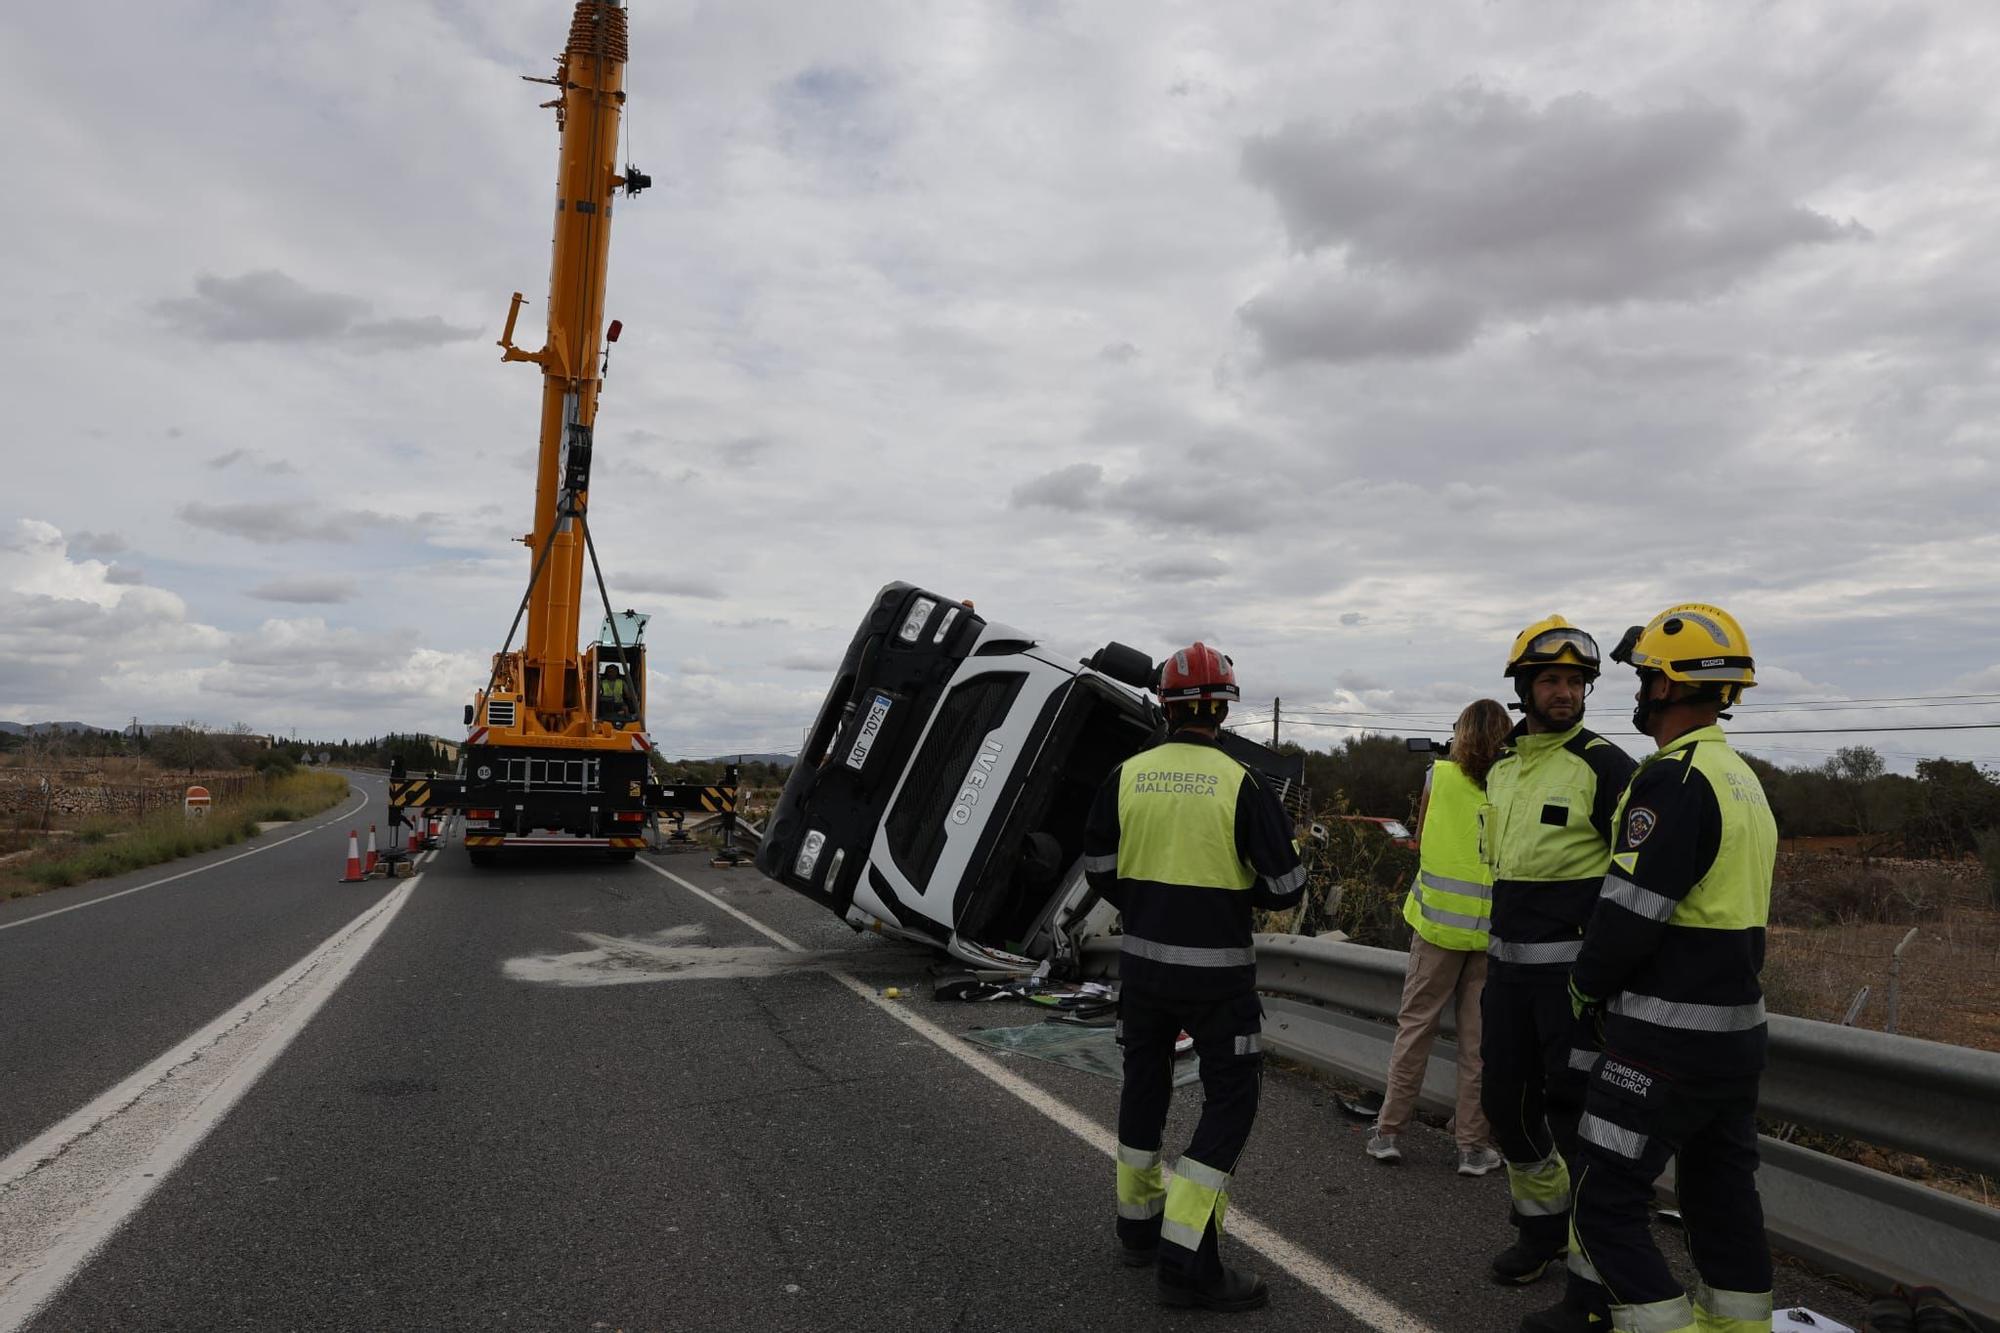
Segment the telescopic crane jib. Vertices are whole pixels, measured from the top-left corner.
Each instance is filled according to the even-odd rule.
[[[475,862],[489,861],[505,846],[601,847],[628,858],[643,844],[643,826],[661,790],[648,770],[644,615],[611,612],[588,523],[593,435],[607,342],[617,339],[618,323],[606,330],[604,315],[611,218],[617,195],[634,196],[651,184],[643,173],[616,165],[627,47],[627,13],[617,0],[577,0],[567,42],[552,78],[531,78],[552,86],[560,142],[546,342],[539,351],[525,351],[512,341],[524,298],[515,292],[500,341],[505,361],[528,361],[543,371],[534,527],[521,541],[529,548],[529,583],[486,684],[466,711],[467,735],[457,779],[436,779],[419,789],[427,800],[406,802],[463,811],[466,843]],[[606,614],[597,643],[578,648],[585,561],[589,561]],[[513,638],[525,616],[527,634],[517,650]]]

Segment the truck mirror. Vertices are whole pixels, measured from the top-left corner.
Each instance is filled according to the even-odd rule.
[[[469,727],[473,724],[475,717],[475,705],[469,703],[464,706],[463,713],[463,724]]]

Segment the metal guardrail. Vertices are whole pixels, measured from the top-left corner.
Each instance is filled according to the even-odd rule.
[[[1900,1149],[1976,1171],[1993,1172],[2000,1152],[2000,1055],[1785,1016],[1772,1017],[1770,1065],[1761,1084],[1761,1115]],[[2000,1211],[1764,1135],[1759,1180],[1768,1230],[1781,1249],[1870,1286],[1934,1284],[1951,1291],[1989,1330],[2000,1331]],[[1322,939],[1258,935],[1258,988],[1279,998],[1266,1003],[1265,1045],[1274,1052],[1377,1089],[1383,1085],[1408,956],[1402,952]],[[1433,1049],[1419,1101],[1429,1110],[1449,1114],[1455,1097],[1455,1046],[1442,1038]],[[1116,937],[1091,941],[1084,948],[1086,968],[1115,974],[1119,944]]]

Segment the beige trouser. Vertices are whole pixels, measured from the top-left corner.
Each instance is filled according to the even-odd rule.
[[[1481,996],[1487,973],[1487,957],[1483,951],[1445,950],[1414,934],[1387,1079],[1387,1089],[1375,1132],[1385,1135],[1398,1134],[1408,1121],[1420,1090],[1430,1053],[1446,1004],[1456,1002],[1458,1064],[1455,1135],[1461,1148],[1486,1146],[1491,1134],[1481,1106]]]

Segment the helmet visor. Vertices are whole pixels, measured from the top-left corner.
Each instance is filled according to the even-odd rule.
[[[1600,653],[1596,641],[1588,633],[1573,627],[1560,627],[1546,630],[1534,636],[1520,653],[1519,662],[1526,664],[1537,664],[1557,661],[1567,652],[1572,655],[1588,670],[1597,671],[1600,665]]]

